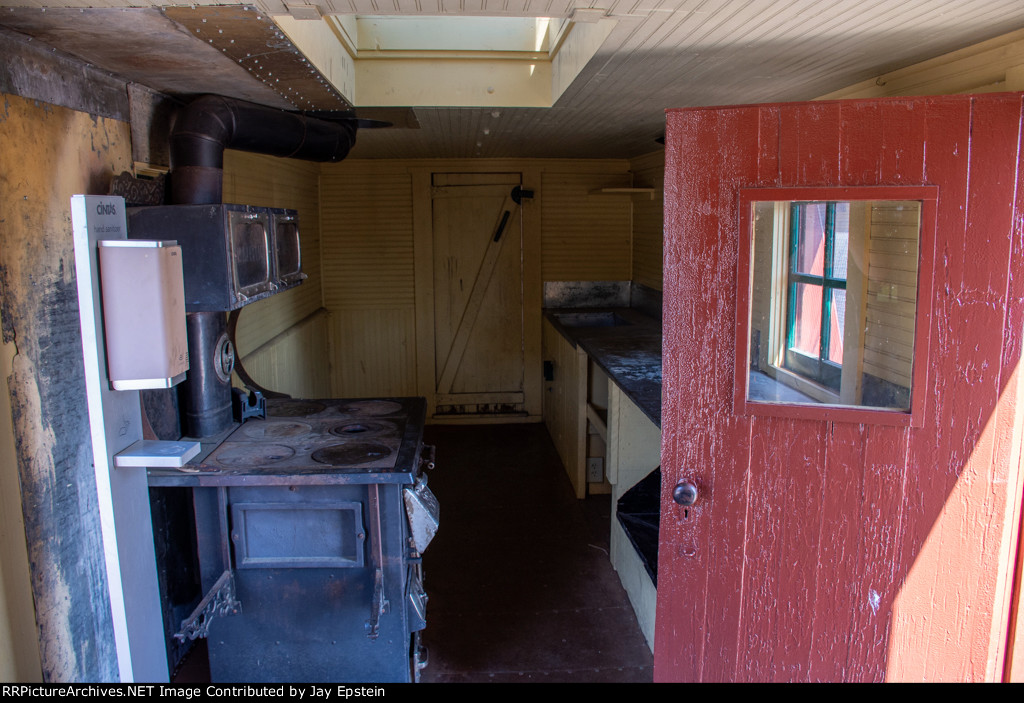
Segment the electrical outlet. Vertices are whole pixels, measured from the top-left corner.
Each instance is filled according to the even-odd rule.
[[[599,483],[603,481],[604,475],[604,457],[588,457],[587,462],[587,481],[593,483]]]

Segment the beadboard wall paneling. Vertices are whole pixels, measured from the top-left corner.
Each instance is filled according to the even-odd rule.
[[[333,334],[332,383],[336,395],[372,395],[428,392],[417,371],[417,359],[426,356],[418,345],[433,344],[429,305],[420,305],[421,320],[417,318],[417,298],[432,295],[425,277],[417,292],[417,265],[425,276],[434,263],[416,261],[416,216],[430,222],[430,173],[523,173],[523,188],[534,191],[534,198],[524,203],[524,224],[539,210],[542,262],[528,256],[524,260],[524,273],[527,327],[540,315],[539,272],[551,273],[551,280],[620,280],[630,278],[630,196],[589,195],[591,190],[632,185],[628,160],[449,159],[445,160],[351,160],[321,166],[322,251],[324,304],[331,313]],[[429,242],[421,242],[422,251],[429,254]],[[540,373],[528,363],[527,374]]]
[[[239,356],[244,357],[312,314],[322,306],[320,251],[319,164],[230,150],[224,153],[224,202],[295,209],[299,214],[302,267],[308,278],[296,288],[246,306],[240,315],[236,338]],[[326,348],[311,353],[309,358],[326,364]]]
[[[416,382],[415,333],[415,312],[412,307],[404,308],[377,309],[357,308],[342,309],[331,314],[332,323],[333,347],[337,352],[332,361],[332,380],[333,394],[340,397],[401,396],[418,395]]]
[[[415,290],[411,176],[401,168],[391,172],[371,174],[355,162],[322,167],[322,185],[324,301],[332,316],[332,388],[336,396],[416,395],[415,334]]]
[[[324,235],[322,246],[325,306],[333,312],[356,309],[412,309],[415,300],[412,210],[412,181],[409,173],[367,174],[356,165],[349,168],[325,168],[322,187],[322,209]]]
[[[864,370],[880,378],[909,389],[911,384],[916,309],[920,207],[918,203],[883,202],[872,203],[869,252],[867,311]]]
[[[632,241],[632,280],[636,282],[657,290],[662,290],[664,168],[665,164],[664,149],[632,159],[630,165],[633,175],[633,183],[635,187],[656,188],[654,199],[635,198],[633,202]]]
[[[621,170],[598,172],[546,169],[542,179],[542,277],[544,281],[595,280],[628,280],[631,276],[631,199],[629,195],[591,194],[598,189],[628,187],[633,185],[627,162],[622,162]]]
[[[268,389],[285,393],[298,398],[323,398],[332,396],[329,368],[325,361],[330,332],[328,312],[322,308],[317,312],[296,324],[243,358],[242,362],[249,375],[258,383]]]

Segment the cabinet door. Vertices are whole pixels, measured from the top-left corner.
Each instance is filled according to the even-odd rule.
[[[576,498],[585,498],[587,489],[586,472],[586,390],[588,357],[582,349],[574,347],[546,320],[543,326],[543,358],[552,364],[553,379],[545,382],[544,405],[544,419],[573,487]]]

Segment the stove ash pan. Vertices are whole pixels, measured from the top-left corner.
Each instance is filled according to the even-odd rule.
[[[307,276],[302,273],[297,211],[232,204],[205,204],[201,205],[176,205],[128,208],[128,238],[133,239],[174,239],[181,245],[183,260],[186,312],[224,312],[233,310],[299,284]]]

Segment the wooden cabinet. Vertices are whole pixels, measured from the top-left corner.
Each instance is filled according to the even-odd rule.
[[[656,606],[656,589],[639,556],[616,517],[617,504],[622,495],[659,466],[661,450],[661,431],[626,395],[615,383],[609,384],[609,402],[607,431],[608,441],[606,467],[607,479],[612,484],[612,510],[610,548],[610,558],[628,595],[647,643],[653,649]]]
[[[607,477],[609,389],[613,384],[606,373],[589,357],[582,347],[575,346],[561,335],[549,321],[544,321],[542,342],[543,358],[550,366],[544,387],[543,417],[571,481],[576,497],[582,499],[588,494],[609,493],[612,489]],[[592,458],[598,459],[601,477],[588,476],[588,464]]]
[[[587,355],[581,348],[575,347],[556,330],[549,320],[545,320],[543,325],[542,340],[543,359],[550,364],[550,374],[546,373],[544,384],[543,407],[544,420],[572,484],[576,497],[582,499],[586,494],[586,439]]]
[[[648,644],[652,649],[656,603],[656,589],[639,556],[615,517],[618,498],[660,465],[660,430],[588,356],[582,348],[573,346],[545,319],[542,338],[543,357],[550,366],[546,377],[543,410],[544,420],[568,474],[577,498],[584,498],[587,493],[587,468],[588,446],[600,442],[605,445],[605,481],[591,485],[591,492],[612,491],[611,547],[610,558],[628,595]]]

